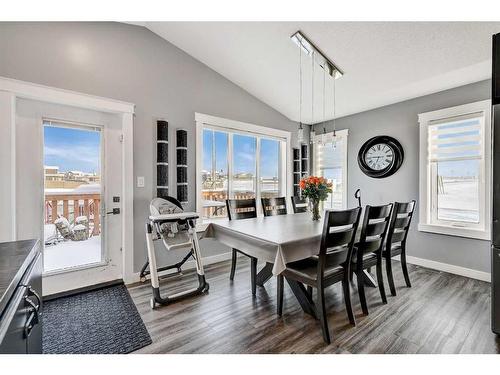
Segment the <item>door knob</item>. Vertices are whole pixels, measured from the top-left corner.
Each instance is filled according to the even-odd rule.
[[[108,212],[106,212],[107,215],[111,215],[109,214],[115,215],[120,214],[120,208],[113,208],[112,211]]]

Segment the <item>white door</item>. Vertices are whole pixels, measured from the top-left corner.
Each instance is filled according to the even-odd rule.
[[[114,115],[91,111],[77,111],[72,113],[65,110],[62,118],[42,118],[42,124],[44,131],[44,228],[51,227],[55,232],[51,239],[44,232],[44,270],[43,283],[44,295],[48,295],[120,279],[123,277],[122,244],[122,134],[120,117]]]

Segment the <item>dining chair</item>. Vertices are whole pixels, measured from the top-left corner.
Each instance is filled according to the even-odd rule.
[[[382,274],[382,253],[384,241],[392,211],[393,205],[392,203],[380,206],[366,205],[359,242],[355,243],[354,248],[355,254],[352,259],[353,265],[353,269],[356,274],[358,291],[363,313],[368,316],[368,310],[364,286],[364,270],[376,266],[377,281],[383,304],[387,303]]]
[[[391,294],[396,297],[396,292],[392,270],[392,263],[391,259],[400,254],[400,260],[403,273],[407,287],[411,287],[411,284],[408,272],[406,260],[406,242],[409,229],[414,210],[417,202],[414,200],[405,203],[395,202],[390,222],[385,245],[385,248],[382,254],[386,262],[386,271]]]
[[[296,196],[293,196],[291,197],[292,205],[294,213],[299,213],[306,212],[307,210],[307,200],[304,198]]]
[[[288,264],[282,274],[287,280],[294,280],[316,289],[316,312],[320,321],[324,341],[330,344],[330,335],[327,320],[324,289],[340,281],[342,285],[346,309],[350,323],[355,326],[355,318],[353,313],[350,295],[349,277],[356,233],[360,218],[361,208],[357,207],[349,210],[340,211],[326,210],[319,252],[316,256]],[[283,294],[283,284],[278,289],[278,306],[282,307],[278,310],[278,314],[282,316]]]
[[[287,215],[286,198],[284,197],[278,197],[276,198],[261,198],[262,207],[264,215],[265,216]]]
[[[228,218],[230,220],[237,220],[257,217],[256,198],[251,199],[227,199],[226,203]],[[251,264],[251,280],[252,294],[255,295],[256,291],[257,263],[257,258],[251,256],[237,249],[232,248],[232,258],[230,276],[230,281],[234,280],[237,258],[237,252],[250,258]]]

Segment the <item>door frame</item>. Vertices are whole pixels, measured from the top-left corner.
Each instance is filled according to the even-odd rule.
[[[92,110],[118,115],[121,119],[122,135],[122,210],[121,218],[122,222],[122,278],[126,284],[135,281],[133,269],[133,246],[134,242],[133,207],[134,180],[133,169],[133,127],[135,108],[135,104],[42,85],[3,77],[0,76],[0,92],[5,92],[12,103],[9,111],[0,111],[0,120],[4,120],[3,116],[11,126],[11,137],[0,140],[0,148],[5,142],[10,152],[9,156],[11,169],[5,175],[11,178],[0,179],[0,190],[10,192],[11,201],[15,201],[15,165],[16,161],[15,154],[15,122],[16,110],[15,102],[17,98],[28,99]],[[11,238],[6,240],[16,241],[16,223],[15,210],[7,210],[1,214],[0,218],[4,221],[12,223]]]

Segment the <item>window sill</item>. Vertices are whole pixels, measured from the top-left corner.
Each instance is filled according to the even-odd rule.
[[[459,237],[490,241],[491,237],[490,232],[485,230],[475,229],[463,227],[456,227],[440,225],[423,223],[418,223],[418,230],[421,232],[425,232]]]

